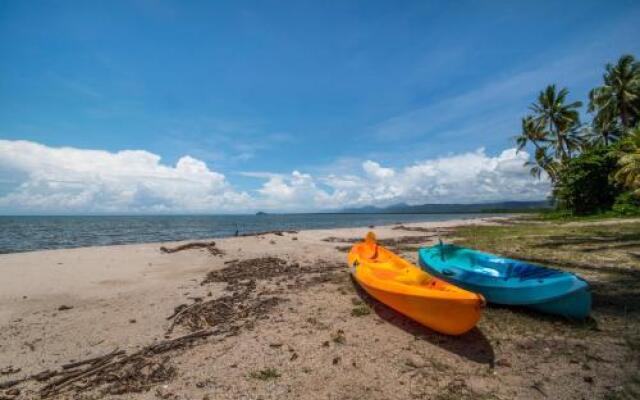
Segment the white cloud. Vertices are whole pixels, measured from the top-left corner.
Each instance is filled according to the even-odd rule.
[[[259,191],[261,196],[255,200],[264,207],[279,209],[286,207],[293,210],[332,209],[346,206],[387,205],[402,202],[413,204],[436,203],[455,203],[486,202],[508,200],[541,200],[549,194],[549,183],[545,180],[535,180],[522,165],[530,158],[526,152],[516,153],[516,149],[509,149],[494,157],[488,156],[483,148],[476,151],[422,161],[398,170],[382,166],[373,160],[366,160],[361,165],[362,170],[348,175],[331,174],[324,177],[314,178],[310,175],[294,171],[290,176],[282,175],[253,174],[253,176],[268,176],[268,180]]]
[[[393,178],[395,174],[394,170],[390,168],[385,168],[381,167],[379,163],[373,161],[367,160],[362,165],[363,170],[365,171],[367,175],[375,179],[382,180]]]
[[[114,153],[100,150],[87,150],[67,147],[53,148],[32,142],[0,140],[0,170],[4,177],[15,177],[9,182],[4,178],[7,193],[0,198],[0,210],[48,212],[161,212],[224,210],[248,204],[250,199],[248,195],[234,191],[228,184],[223,175],[209,169],[204,162],[188,156],[181,157],[174,167],[161,164],[160,157],[147,151],[127,150]]]
[[[484,149],[422,161],[402,168],[385,167],[372,160],[363,161],[359,168],[348,174],[342,173],[315,176],[295,170],[289,174],[262,172],[241,173],[265,180],[261,187],[251,195],[233,187],[221,173],[212,170],[202,161],[187,155],[180,158],[174,166],[162,164],[158,155],[143,150],[127,150],[116,152],[70,148],[54,148],[31,142],[0,140],[0,212],[230,212],[263,210],[302,211],[334,209],[347,206],[386,205],[401,202],[412,204],[542,199],[549,193],[548,182],[533,179],[522,165],[530,157],[525,153],[509,149],[496,156],[487,155]]]

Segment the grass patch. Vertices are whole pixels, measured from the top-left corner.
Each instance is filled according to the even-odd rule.
[[[258,371],[253,371],[248,375],[253,379],[255,379],[264,381],[268,380],[275,379],[281,376],[281,374],[274,368],[269,367]]]
[[[364,304],[361,305],[353,308],[351,312],[351,315],[355,317],[359,317],[366,316],[370,314],[371,314],[371,310],[369,307]]]
[[[344,334],[344,331],[340,329],[336,333],[332,335],[332,341],[337,344],[342,345],[346,344],[346,338]]]
[[[524,217],[535,220],[548,221],[575,222],[588,222],[608,220],[615,218],[625,219],[632,218],[636,218],[639,216],[628,215],[624,215],[613,211],[609,211],[587,215],[577,215],[573,214],[568,211],[554,210],[550,210],[533,215]]]
[[[571,223],[545,222],[539,220],[535,222],[528,221],[511,225],[489,226],[464,226],[455,230],[458,244],[515,258],[550,264],[571,269],[598,270],[602,272],[621,272],[620,268],[639,271],[637,254],[640,250],[640,222],[627,221],[620,223],[587,223]]]

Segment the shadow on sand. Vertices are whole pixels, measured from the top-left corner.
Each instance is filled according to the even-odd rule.
[[[392,309],[374,298],[361,288],[352,277],[352,282],[358,295],[381,319],[398,327],[408,333],[412,335],[419,340],[423,340],[469,360],[479,363],[486,364],[493,368],[495,360],[495,355],[491,345],[483,333],[476,327],[464,334],[459,336],[450,336],[436,332],[416,322]]]

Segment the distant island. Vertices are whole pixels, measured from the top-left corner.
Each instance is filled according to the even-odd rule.
[[[259,211],[254,215],[258,216],[262,216],[267,215],[267,213],[262,211]]]

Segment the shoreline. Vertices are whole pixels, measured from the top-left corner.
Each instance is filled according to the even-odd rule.
[[[194,241],[203,241],[220,240],[239,237],[259,235],[276,231],[282,231],[295,230],[300,232],[307,231],[323,230],[362,229],[366,228],[366,225],[354,226],[346,226],[333,228],[317,227],[298,229],[294,226],[288,226],[275,227],[271,230],[259,231],[240,231],[239,236],[229,234],[206,236],[196,236],[192,238],[175,240],[161,241],[156,240],[150,241],[134,241],[123,243],[95,244],[64,247],[58,247],[11,251],[0,251],[0,256],[4,255],[28,253],[44,251],[65,250],[69,250],[85,248],[95,248],[117,246],[167,244]],[[509,219],[522,214],[514,213],[502,214],[488,213],[484,216],[481,216],[476,213],[462,213],[456,214],[445,213],[441,214],[408,214],[411,215],[455,215],[456,218],[437,220],[429,220],[404,222],[400,221],[376,225],[376,228],[386,228],[400,224],[408,225],[417,224],[446,223],[450,221],[457,223],[470,220],[476,220]],[[407,215],[405,214],[381,214],[384,215]],[[458,218],[468,214],[467,218]],[[367,215],[358,213],[357,215]]]
[[[200,271],[210,261],[212,267],[220,267],[219,260],[282,253],[296,257],[303,256],[305,251],[311,250],[311,244],[325,244],[323,253],[307,253],[313,256],[321,256],[333,259],[347,255],[335,249],[342,243],[324,243],[322,238],[337,237],[348,239],[361,238],[371,229],[382,239],[403,236],[420,236],[420,232],[404,232],[393,228],[400,226],[434,229],[449,228],[471,224],[486,224],[511,218],[499,217],[474,218],[384,225],[372,228],[365,226],[350,228],[322,229],[323,228],[301,230],[279,236],[272,233],[254,234],[245,236],[113,245],[104,245],[57,249],[48,249],[0,254],[0,274],[9,275],[0,282],[0,299],[28,297],[52,293],[68,293],[74,290],[82,290],[92,282],[112,282],[118,287],[116,280],[129,281],[137,275],[144,276],[151,272],[158,272],[159,268],[175,268],[173,272],[180,271],[188,274],[191,269],[183,267],[184,262],[202,266],[194,271]],[[202,249],[174,254],[162,254],[160,247],[173,247],[188,243],[214,241],[217,248],[227,252],[227,257],[211,257]],[[30,281],[31,285],[24,289],[24,280]],[[270,243],[279,239],[281,243]],[[56,269],[52,275],[50,268]],[[294,236],[299,240],[291,240]]]

